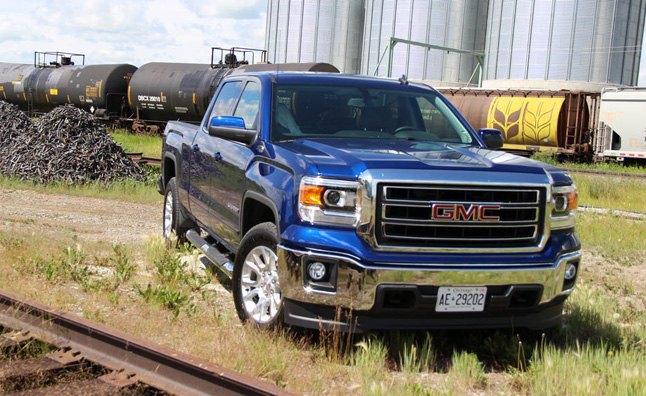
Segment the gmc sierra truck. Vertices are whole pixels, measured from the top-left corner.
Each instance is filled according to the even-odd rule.
[[[538,329],[559,325],[564,302],[574,288],[581,258],[579,240],[574,232],[577,194],[571,178],[563,170],[497,150],[502,144],[501,132],[489,129],[474,130],[441,94],[427,86],[406,81],[322,73],[260,72],[231,75],[222,81],[200,126],[170,121],[165,129],[159,190],[164,195],[163,234],[195,245],[232,280],[233,295],[239,318],[265,328],[280,324],[345,330],[522,327]]]

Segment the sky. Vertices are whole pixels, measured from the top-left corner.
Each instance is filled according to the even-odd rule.
[[[0,62],[21,63],[33,63],[34,51],[56,51],[86,54],[86,64],[129,63],[138,66],[151,61],[164,62],[211,63],[211,47],[241,47],[264,48],[267,0],[44,0],[0,0],[0,13],[2,20],[0,27]]]
[[[56,51],[86,54],[86,64],[127,63],[139,66],[149,62],[211,63],[211,47],[240,47],[263,48],[266,24],[267,0],[22,0],[0,0],[0,13],[2,20],[0,27],[0,62],[21,63],[33,63],[34,51]],[[642,51],[639,76],[639,86],[646,86],[646,51]]]

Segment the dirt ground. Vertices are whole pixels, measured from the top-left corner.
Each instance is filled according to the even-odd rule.
[[[289,378],[294,389],[310,389],[309,370],[302,371],[314,358],[306,353],[297,355],[291,341],[279,340],[282,344],[274,350],[276,359],[262,361],[249,367],[244,359],[256,358],[258,348],[273,347],[278,342],[269,334],[259,338],[256,333],[241,326],[237,318],[229,290],[215,279],[204,288],[208,299],[199,300],[201,315],[191,317],[183,314],[177,320],[168,312],[150,304],[144,304],[131,285],[136,283],[144,287],[152,276],[153,269],[143,266],[144,245],[150,236],[161,237],[162,204],[136,204],[113,200],[42,193],[26,190],[0,190],[0,232],[37,235],[59,241],[61,234],[66,234],[83,244],[107,244],[108,252],[111,243],[128,244],[140,266],[139,275],[118,291],[121,303],[115,303],[104,294],[84,292],[77,284],[64,283],[56,284],[50,283],[44,288],[40,277],[30,283],[10,266],[4,271],[12,277],[13,286],[7,289],[47,305],[83,316],[91,320],[102,322],[126,332],[217,363],[229,362],[228,367],[272,381],[276,378]],[[643,312],[646,306],[643,296],[646,291],[646,265],[642,262],[627,267],[610,261],[601,254],[584,246],[582,277],[621,300],[623,305],[637,312]],[[362,378],[350,367],[334,364],[324,364],[319,360],[317,364],[324,370],[323,378],[335,378],[334,387],[325,386],[331,394],[346,394]],[[507,372],[487,372],[487,388],[469,388],[469,394],[516,394],[513,376]],[[427,384],[448,381],[443,373],[429,373],[414,377],[416,382]],[[409,379],[396,372],[388,378],[404,383]],[[286,355],[299,362],[293,365],[284,364]],[[231,342],[231,333],[239,334],[238,344]],[[198,268],[199,256],[191,255]]]
[[[18,225],[23,231],[32,231],[39,234],[69,232],[78,237],[80,241],[96,242],[101,241],[113,243],[130,244],[142,241],[148,236],[161,235],[162,209],[161,204],[139,204],[103,199],[54,194],[47,194],[26,190],[0,190],[0,229],[7,231]]]

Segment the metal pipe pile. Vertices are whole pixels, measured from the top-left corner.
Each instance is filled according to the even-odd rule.
[[[18,134],[32,126],[32,121],[16,106],[0,100],[0,147],[4,147],[9,141],[13,141]]]
[[[144,171],[127,156],[124,151],[112,138],[94,116],[71,105],[60,106],[35,121],[26,117],[16,106],[0,101],[0,174],[17,177],[24,180],[33,180],[41,183],[62,182],[73,184],[96,182],[108,183],[116,180],[127,179],[144,180]]]

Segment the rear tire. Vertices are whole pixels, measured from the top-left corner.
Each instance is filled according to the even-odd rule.
[[[196,227],[195,223],[184,215],[184,211],[179,199],[175,176],[167,182],[164,199],[163,214],[163,236],[167,242],[171,242],[173,233],[176,235],[178,243],[184,243],[187,241],[186,234],[189,229]]]
[[[245,235],[241,242],[240,247],[236,256],[233,274],[233,292],[235,305],[238,315],[243,322],[250,321],[259,328],[270,329],[282,323],[283,315],[282,293],[280,289],[278,274],[278,258],[276,254],[276,247],[278,240],[276,225],[270,222],[265,222],[254,227]]]

